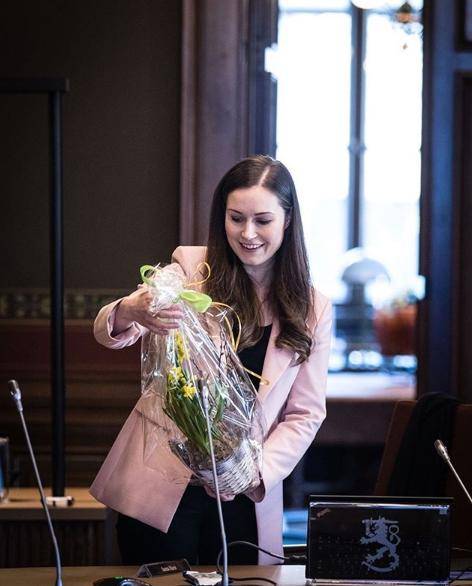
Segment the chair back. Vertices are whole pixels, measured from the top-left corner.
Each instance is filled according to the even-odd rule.
[[[404,434],[407,429],[416,401],[399,401],[394,409],[387,434],[384,450],[374,491],[375,496],[388,495],[388,489],[390,481],[401,446]],[[453,464],[469,492],[472,492],[472,404],[458,404],[452,427],[452,440],[449,452]],[[447,476],[445,494],[436,496],[449,496],[454,498],[454,503],[452,519],[452,542],[454,547],[472,550],[472,505],[467,499],[452,472],[447,469]]]

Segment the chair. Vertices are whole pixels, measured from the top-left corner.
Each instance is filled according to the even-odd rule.
[[[379,496],[389,494],[389,484],[393,473],[404,435],[408,428],[416,401],[399,401],[394,409],[387,434],[385,445],[374,493]],[[452,440],[449,452],[452,462],[470,493],[472,488],[472,404],[458,404],[452,424]],[[444,494],[439,494],[435,496],[449,496],[454,498],[454,502],[452,518],[452,543],[455,548],[472,550],[472,505],[467,499],[451,471],[448,468]],[[440,460],[438,455],[438,460],[444,466],[448,466]],[[403,496],[426,496],[409,494]]]

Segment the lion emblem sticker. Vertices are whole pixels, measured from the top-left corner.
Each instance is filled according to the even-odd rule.
[[[372,552],[372,547],[368,547],[364,560],[361,562],[370,570],[381,573],[387,573],[392,571],[399,567],[400,559],[397,551],[397,547],[401,541],[399,534],[399,526],[398,521],[388,520],[383,517],[375,519],[371,518],[362,520],[366,534],[360,539],[360,543],[364,545],[377,545],[376,549]]]

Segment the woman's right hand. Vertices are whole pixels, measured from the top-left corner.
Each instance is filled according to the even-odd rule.
[[[176,304],[170,306],[164,309],[153,310],[153,297],[146,285],[138,285],[137,290],[122,299],[116,308],[115,317],[115,322],[112,334],[116,335],[130,327],[133,323],[137,323],[154,333],[162,335],[167,335],[170,330],[178,328],[183,317],[183,312],[180,306]]]

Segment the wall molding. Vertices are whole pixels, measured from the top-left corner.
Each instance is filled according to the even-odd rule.
[[[51,298],[49,289],[29,288],[6,288],[0,290],[0,320],[9,319],[50,319]],[[130,291],[106,289],[66,289],[64,293],[64,319],[93,319],[102,306],[129,293]]]

